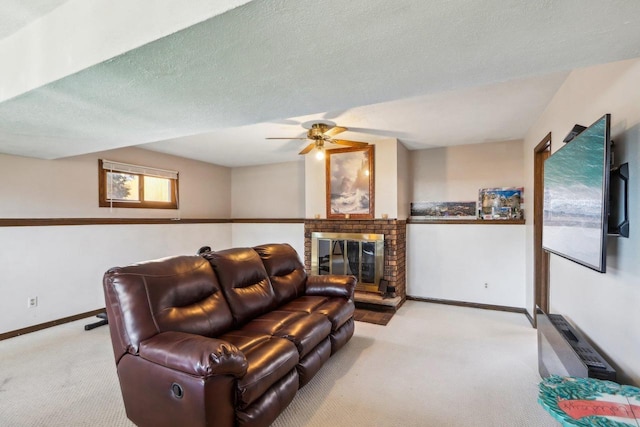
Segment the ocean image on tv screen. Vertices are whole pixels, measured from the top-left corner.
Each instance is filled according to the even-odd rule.
[[[606,115],[547,159],[544,166],[543,235],[543,248],[598,270],[602,270],[604,227],[604,196],[607,131],[607,117]]]

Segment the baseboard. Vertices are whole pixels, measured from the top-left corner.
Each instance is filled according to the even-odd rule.
[[[96,315],[105,311],[102,307],[101,309],[94,310],[79,314],[55,320],[32,326],[0,334],[0,341],[29,333],[34,332],[45,329],[51,327],[71,322]]]
[[[416,301],[433,303],[451,305],[466,307],[475,308],[498,311],[512,312],[522,314],[526,314],[526,309],[524,308],[496,305],[477,303],[460,301],[440,299],[432,298],[416,297],[407,295],[406,299]]]

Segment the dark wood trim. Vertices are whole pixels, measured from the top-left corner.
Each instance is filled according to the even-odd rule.
[[[55,326],[94,316],[104,312],[106,308],[102,308],[83,313],[59,319],[28,327],[13,331],[8,332],[0,334],[0,341],[29,333],[34,332]]]
[[[231,219],[189,219],[155,218],[0,218],[0,227],[44,226],[67,226],[90,225],[129,225],[152,224],[192,224],[215,223],[230,223]]]
[[[179,176],[175,179],[169,179],[171,188],[169,197],[172,199],[168,202],[152,201],[145,200],[144,195],[144,179],[145,175],[134,173],[128,175],[134,175],[139,177],[138,190],[138,201],[133,202],[115,200],[111,201],[107,198],[107,193],[106,189],[107,181],[107,174],[109,171],[103,168],[103,160],[98,158],[98,183],[99,207],[129,208],[148,209],[167,209],[176,210],[180,207],[178,206],[179,190]]]
[[[521,225],[525,224],[525,220],[523,219],[488,220],[462,219],[440,220],[432,220],[412,219],[410,218],[406,220],[408,224],[462,224],[485,225]]]
[[[539,306],[544,312],[548,312],[549,306],[549,254],[542,247],[543,221],[543,203],[544,181],[544,163],[551,153],[551,132],[549,132],[537,145],[534,149],[534,189],[533,212],[534,223],[533,228],[534,274],[534,310]],[[537,323],[534,313],[533,322],[535,328]]]
[[[407,295],[406,299],[409,300],[424,302],[442,304],[466,307],[508,312],[512,312],[516,313],[525,314],[526,312],[525,308],[524,308],[496,305],[477,303],[460,301],[440,299],[432,298],[416,297]]]
[[[381,218],[363,219],[351,217],[349,219],[343,218],[306,218],[302,220],[306,223],[336,222],[348,222],[354,224],[370,224],[374,222],[382,224],[388,224],[403,223],[408,221],[404,219],[390,218]]]
[[[304,224],[306,219],[302,218],[245,218],[234,218],[229,221],[232,223],[255,223],[259,224],[264,223],[297,223]]]
[[[90,225],[128,225],[159,224],[193,224],[226,223],[287,224],[297,223],[305,224],[305,218],[238,218],[232,219],[200,218],[0,218],[0,227],[46,226],[67,226]]]
[[[533,317],[529,314],[529,313],[525,308],[525,313],[524,313],[526,317],[529,321],[532,327],[535,328],[537,327],[536,322]]]

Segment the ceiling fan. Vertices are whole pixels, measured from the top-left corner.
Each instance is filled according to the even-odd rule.
[[[328,121],[311,121],[301,124],[306,129],[308,129],[306,137],[270,137],[265,139],[309,140],[312,142],[298,154],[303,155],[308,153],[315,148],[317,148],[316,157],[320,158],[324,157],[325,142],[353,147],[365,147],[370,145],[366,142],[338,139],[333,138],[337,135],[348,130],[346,127],[337,126],[334,122]]]

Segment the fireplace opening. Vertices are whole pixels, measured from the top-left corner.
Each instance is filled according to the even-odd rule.
[[[357,277],[358,283],[356,290],[371,292],[378,292],[379,284],[384,272],[384,234],[337,233],[319,232],[313,232],[311,236],[311,274],[318,275],[341,274],[353,275]]]
[[[305,219],[305,247],[304,258],[306,271],[311,275],[326,274],[330,272],[337,274],[353,274],[359,279],[354,298],[356,302],[396,308],[403,303],[406,298],[405,284],[406,266],[406,221],[394,219],[375,219],[369,220],[355,219]],[[323,251],[319,257],[319,249]],[[318,239],[320,235],[320,247]]]

